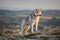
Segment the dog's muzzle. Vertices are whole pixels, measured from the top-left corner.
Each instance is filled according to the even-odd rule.
[[[41,16],[41,14],[39,14],[35,13],[34,16]]]

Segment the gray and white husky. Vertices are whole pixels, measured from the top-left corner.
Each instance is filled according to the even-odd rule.
[[[37,9],[37,7],[34,11],[34,13],[27,17],[28,18],[23,19],[21,26],[21,31],[27,32],[31,27],[31,31],[33,34],[34,28],[32,27],[35,27],[35,31],[38,31],[38,24],[41,14],[42,10],[41,9]],[[29,25],[28,27],[26,26]]]

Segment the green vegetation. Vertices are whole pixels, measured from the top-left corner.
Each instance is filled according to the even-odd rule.
[[[52,33],[52,35],[60,35],[60,32],[56,32],[58,33]]]
[[[50,38],[48,37],[43,37],[43,39],[41,40],[48,40]]]
[[[2,26],[1,28],[0,26],[0,36],[2,36],[3,30]]]

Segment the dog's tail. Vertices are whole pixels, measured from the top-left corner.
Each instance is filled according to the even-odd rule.
[[[21,32],[23,32],[25,23],[25,19],[23,19],[21,23]]]

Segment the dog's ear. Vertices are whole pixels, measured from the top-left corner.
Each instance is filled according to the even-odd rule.
[[[40,9],[40,12],[42,12],[42,9]]]
[[[42,9],[40,9],[36,8],[35,11],[35,13],[39,13],[42,12]]]

